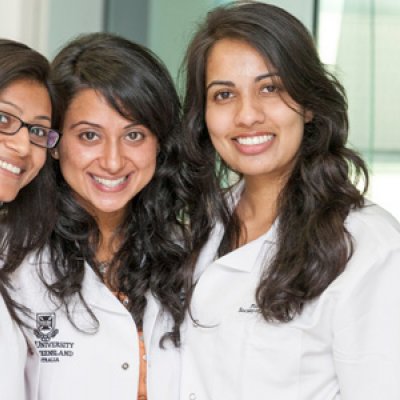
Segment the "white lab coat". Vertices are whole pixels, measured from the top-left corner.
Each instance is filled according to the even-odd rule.
[[[93,324],[80,303],[70,304],[74,321],[82,331],[80,331],[71,324],[62,308],[57,308],[50,298],[37,273],[37,260],[32,256],[14,273],[13,284],[18,288],[19,300],[33,311],[35,320],[30,334],[34,341],[40,356],[39,400],[136,400],[138,390],[139,358],[138,336],[134,321],[126,309],[100,280],[89,266],[85,264],[85,274],[82,293],[86,301],[98,319],[99,325],[97,332],[93,331]],[[147,331],[156,325],[162,332],[166,327],[162,320],[163,318],[154,299],[150,299],[149,312],[154,309],[153,318],[149,318],[144,329],[146,349],[148,353],[148,400],[163,399],[162,387],[157,386],[165,378],[152,374],[151,365],[152,346],[159,346],[156,337],[161,337],[160,333]],[[174,357],[174,352],[160,352],[157,357]]]
[[[0,400],[37,400],[37,388],[39,368],[39,358],[32,342],[28,342],[23,332],[11,318],[2,297],[0,295]]]
[[[266,234],[215,261],[216,252],[223,233],[221,226],[217,226],[200,256],[196,272],[198,280],[193,296],[191,310],[193,320],[187,317],[182,329],[181,372],[175,381],[180,384],[180,398],[187,400],[256,400],[260,399],[287,400],[400,400],[400,226],[390,215],[376,205],[369,205],[360,211],[351,212],[345,223],[355,241],[354,253],[345,270],[320,296],[305,307],[302,314],[289,323],[265,323],[256,305],[255,292],[262,270],[260,261],[264,255],[271,257],[275,250],[276,224]],[[156,368],[168,368],[159,363]]]

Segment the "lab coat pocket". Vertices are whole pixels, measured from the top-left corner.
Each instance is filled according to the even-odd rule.
[[[267,396],[272,399],[278,399],[293,400],[297,398],[298,392],[301,345],[301,341],[302,335],[300,330],[295,327],[290,323],[285,324],[271,323],[267,323],[259,313],[258,315],[254,315],[254,319],[247,337],[243,352],[243,398],[261,399]]]
[[[227,399],[234,400],[244,399],[241,394],[243,391],[243,385],[246,384],[244,377],[244,361],[246,357],[245,348],[251,321],[248,315],[241,315],[236,312],[225,316],[219,324],[214,328],[215,342],[215,358],[213,363],[215,370],[213,385],[211,392],[213,400]]]

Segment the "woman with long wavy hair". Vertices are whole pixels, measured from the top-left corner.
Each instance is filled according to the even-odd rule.
[[[186,264],[188,280],[186,291],[188,315],[181,329],[181,374],[179,378],[181,397],[187,399],[204,399],[345,400],[383,398],[393,400],[400,398],[400,231],[398,223],[385,211],[364,198],[368,182],[367,168],[358,154],[347,146],[348,131],[347,104],[343,87],[321,64],[311,36],[298,20],[280,8],[258,2],[238,2],[211,10],[190,42],[186,57],[186,94],[183,109],[183,139],[196,177],[189,188],[193,198],[187,209],[192,231],[192,253]]]
[[[78,37],[63,48],[52,62],[52,77],[57,95],[59,118],[57,125],[63,133],[60,143],[53,153],[57,185],[57,223],[39,264],[27,267],[31,274],[22,274],[16,279],[23,304],[28,304],[37,316],[33,335],[41,357],[40,394],[42,400],[63,399],[145,399],[147,390],[150,398],[164,395],[156,393],[166,374],[154,377],[149,369],[146,391],[146,359],[152,360],[152,348],[159,346],[160,336],[148,325],[143,325],[143,315],[146,305],[154,311],[154,316],[168,314],[173,322],[165,328],[169,333],[165,346],[177,345],[182,304],[175,294],[182,286],[179,267],[184,257],[184,225],[181,216],[187,194],[184,182],[184,169],[181,165],[180,104],[172,80],[163,64],[146,48],[112,34],[96,33]],[[146,296],[150,291],[153,295],[148,305]]]
[[[47,149],[55,146],[59,137],[59,133],[51,129],[52,115],[52,92],[49,80],[49,62],[40,54],[22,43],[0,38],[0,317],[0,392],[2,398],[16,400],[35,399],[37,394],[38,355],[32,342],[26,339],[21,314],[28,315],[28,310],[17,303],[11,280],[12,273],[19,267],[28,253],[40,250],[44,245],[54,223],[54,183],[50,166],[46,164]]]

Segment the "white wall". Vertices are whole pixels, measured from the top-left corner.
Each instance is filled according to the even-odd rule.
[[[295,16],[311,31],[312,30],[313,20],[314,0],[265,0],[264,3],[272,4],[281,7]],[[334,0],[332,1],[338,1]]]
[[[48,24],[48,13],[50,0],[0,0],[0,13],[3,17],[0,26],[0,37],[11,39],[23,42],[32,47],[44,53],[46,52],[47,48]]]
[[[103,18],[104,0],[49,0],[49,12],[48,39],[46,53],[51,59],[56,53],[65,43],[79,34],[85,33],[102,31],[104,23]]]
[[[12,39],[23,42],[34,48],[42,53],[47,57],[52,58],[61,46],[66,42],[80,33],[100,31],[103,29],[103,16],[104,0],[0,0],[0,13],[3,17],[0,27],[0,37]]]

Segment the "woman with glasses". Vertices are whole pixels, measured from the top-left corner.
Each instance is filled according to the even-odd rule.
[[[60,143],[52,153],[56,161],[57,199],[58,219],[39,268],[28,266],[29,273],[20,273],[15,284],[20,290],[22,304],[29,305],[35,314],[36,327],[31,334],[40,354],[41,368],[39,390],[41,400],[117,399],[122,400],[164,398],[173,382],[167,381],[176,363],[172,360],[163,360],[172,367],[156,376],[152,374],[152,365],[175,353],[162,353],[157,360],[152,358],[152,350],[159,346],[161,338],[165,347],[174,347],[178,342],[177,325],[181,316],[182,303],[175,293],[183,284],[178,271],[185,254],[182,238],[185,228],[181,217],[186,191],[179,125],[180,105],[173,83],[165,67],[148,49],[114,35],[97,33],[79,37],[64,47],[52,62],[52,77],[59,101],[60,118],[56,125],[62,132]],[[147,306],[155,321],[143,324],[143,314]],[[153,325],[157,319],[163,328],[154,332]],[[171,322],[162,323],[166,314],[171,316]],[[148,301],[146,295],[150,290],[155,296]],[[160,332],[168,332],[163,339]]]
[[[321,64],[311,36],[300,22],[282,9],[260,2],[237,2],[212,10],[198,29],[189,46],[185,63],[187,76],[183,123],[183,139],[198,177],[190,189],[194,199],[188,208],[193,234],[193,250],[186,266],[190,279],[186,292],[188,313],[181,329],[181,375],[176,377],[182,399],[353,400],[400,400],[400,225],[387,212],[364,197],[368,181],[367,168],[359,155],[347,145],[348,130],[347,103],[343,87]],[[156,368],[168,368],[160,363]]]
[[[53,222],[54,216],[53,203],[54,183],[49,165],[46,165],[47,149],[56,146],[59,136],[58,132],[52,129],[52,105],[49,81],[49,66],[47,60],[37,52],[22,44],[10,40],[0,39],[0,274],[0,398],[18,400],[36,398],[37,391],[38,355],[32,341],[27,338],[21,316],[29,312],[15,301],[15,293],[10,282],[12,273],[18,268],[27,254],[43,247]]]

